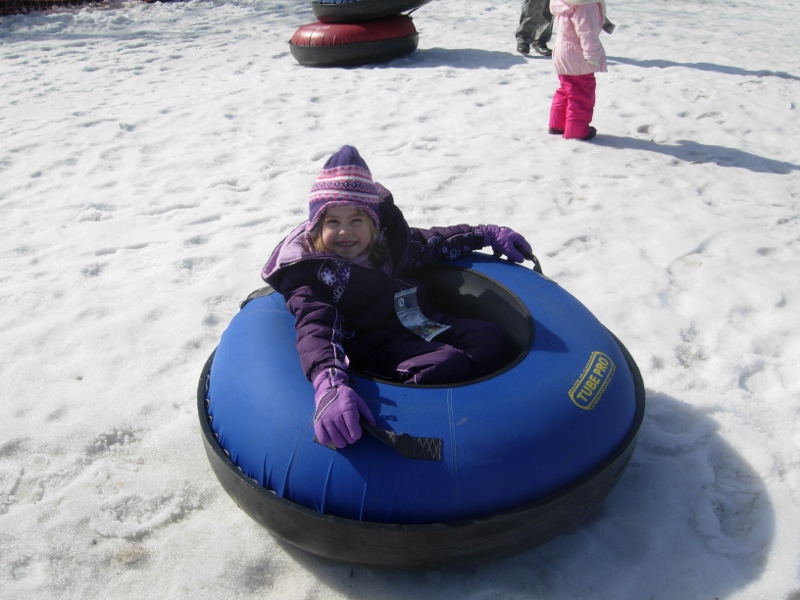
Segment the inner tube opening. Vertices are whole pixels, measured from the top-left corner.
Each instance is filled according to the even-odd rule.
[[[522,300],[504,285],[478,271],[442,263],[434,263],[420,268],[413,273],[412,278],[425,286],[427,300],[438,310],[449,313],[461,318],[469,318],[495,322],[501,329],[506,342],[506,351],[500,368],[485,376],[455,383],[428,385],[400,383],[355,371],[362,378],[387,384],[408,387],[424,387],[433,388],[462,386],[493,378],[509,370],[526,356],[533,344],[535,335],[535,324],[529,310]],[[274,289],[268,285],[253,292],[240,304],[240,308],[255,298],[274,293]]]
[[[450,387],[466,385],[493,378],[510,369],[525,357],[533,344],[535,333],[535,324],[528,308],[517,295],[497,281],[477,271],[443,263],[433,263],[416,270],[410,277],[425,286],[427,301],[440,311],[449,313],[461,318],[468,318],[494,322],[502,329],[506,343],[506,351],[501,367],[494,372],[481,377],[454,383],[433,385],[403,384],[359,373],[362,377],[388,384],[409,387]]]

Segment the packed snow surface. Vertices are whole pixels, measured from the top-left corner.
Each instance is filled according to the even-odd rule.
[[[632,0],[608,3],[615,34],[603,36],[610,72],[599,75],[595,141],[568,141],[547,133],[549,104],[558,83],[550,60],[514,52],[520,0],[434,0],[414,13],[420,48],[408,57],[372,67],[319,69],[300,66],[289,53],[288,40],[298,27],[314,20],[309,1],[194,0],[181,4],[118,2],[0,18],[0,403],[0,597],[5,599],[168,598],[280,599],[630,600],[800,600],[800,125],[800,4],[795,0]],[[642,369],[649,404],[632,462],[617,486],[592,516],[554,541],[511,558],[470,567],[418,572],[387,572],[328,562],[279,543],[234,504],[214,477],[203,450],[194,398],[200,370],[244,297],[262,284],[259,273],[273,246],[307,214],[307,192],[328,155],[346,143],[355,145],[414,226],[495,223],[514,227],[529,239],[546,273],[590,308],[627,346]]]

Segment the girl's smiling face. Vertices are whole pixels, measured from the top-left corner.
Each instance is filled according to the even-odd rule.
[[[359,209],[351,206],[341,206],[328,208],[322,218],[320,235],[325,248],[344,258],[352,259],[360,255],[369,249],[373,240],[372,229],[369,222],[370,217]]]

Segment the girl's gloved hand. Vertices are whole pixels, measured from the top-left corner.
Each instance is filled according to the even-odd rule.
[[[585,58],[586,62],[591,66],[593,70],[599,69],[602,61],[601,57],[597,56],[590,56]]]
[[[375,419],[363,399],[347,385],[347,375],[341,370],[334,368],[322,370],[314,379],[315,399],[314,429],[318,441],[324,445],[332,444],[338,448],[343,448],[349,443],[353,443],[361,437],[362,431],[359,421],[362,415],[368,422],[374,425]]]
[[[507,227],[502,227],[492,224],[479,226],[484,236],[484,246],[491,246],[494,252],[505,255],[513,262],[520,263],[525,260],[525,255],[531,256],[532,252],[532,248],[522,235]]]

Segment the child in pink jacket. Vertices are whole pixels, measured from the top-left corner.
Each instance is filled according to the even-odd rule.
[[[554,15],[558,36],[553,52],[553,62],[561,85],[552,100],[548,133],[562,135],[566,138],[588,140],[596,135],[596,129],[590,126],[595,102],[596,81],[594,73],[607,71],[605,51],[599,39],[605,18],[605,0],[550,0],[550,11]]]

